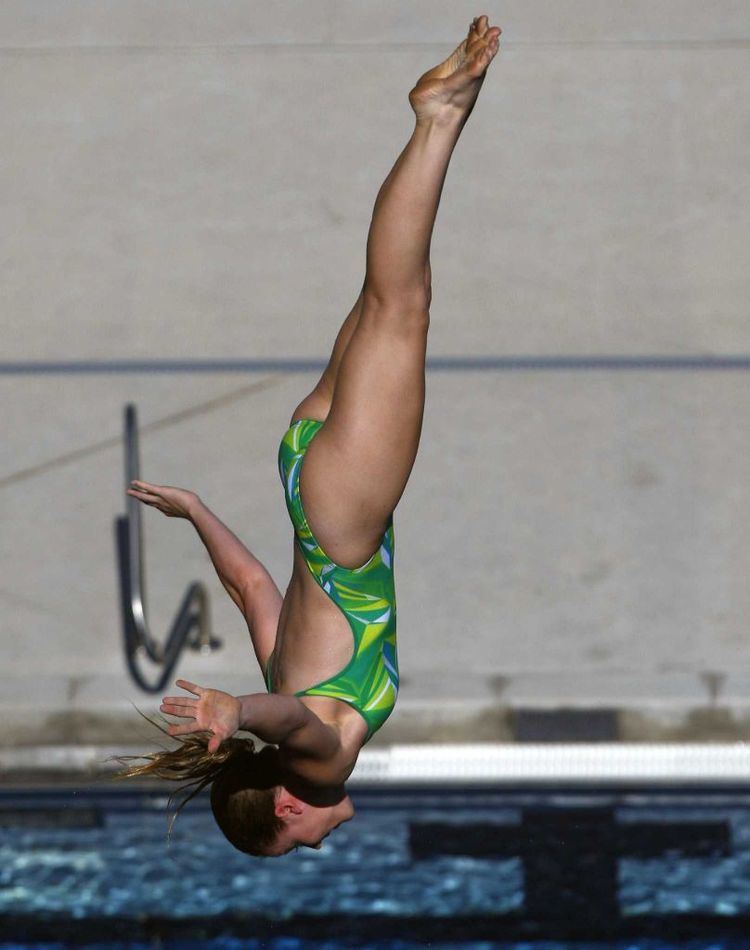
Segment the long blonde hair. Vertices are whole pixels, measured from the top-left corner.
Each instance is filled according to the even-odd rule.
[[[170,807],[174,795],[187,791],[173,815],[168,828],[169,838],[176,818],[188,801],[211,783],[210,802],[214,816],[220,829],[233,846],[246,853],[257,856],[267,856],[267,850],[284,826],[284,822],[275,813],[276,788],[282,783],[277,747],[268,745],[257,751],[253,739],[234,737],[222,742],[216,753],[209,753],[207,748],[211,733],[201,732],[173,738],[179,742],[176,748],[140,755],[117,755],[110,757],[125,767],[123,771],[115,773],[114,779],[148,776],[184,783],[169,796]],[[163,733],[169,735],[163,727],[138,710],[140,714]],[[127,765],[134,760],[146,760],[138,765]]]

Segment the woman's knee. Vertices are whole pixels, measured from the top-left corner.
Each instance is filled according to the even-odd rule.
[[[429,311],[431,299],[431,291],[428,285],[401,292],[390,294],[386,297],[365,294],[361,319],[367,323],[373,322],[406,327],[418,327],[426,329],[429,325]]]

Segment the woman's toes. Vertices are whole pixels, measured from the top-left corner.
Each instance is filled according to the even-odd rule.
[[[477,34],[481,37],[487,32],[488,26],[488,17],[485,15],[480,15],[476,22],[476,30]]]
[[[494,54],[497,50],[499,46],[499,37],[500,33],[499,28],[492,28],[486,35],[484,39],[486,46],[485,48]]]
[[[498,50],[498,43],[496,38],[490,36],[490,39],[485,39],[478,44],[472,52],[472,54],[466,65],[466,68],[471,76],[476,78],[484,72]]]

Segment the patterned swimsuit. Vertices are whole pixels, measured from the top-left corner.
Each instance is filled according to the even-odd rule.
[[[335,564],[324,552],[312,534],[301,504],[299,488],[300,471],[306,450],[323,423],[317,420],[303,419],[292,424],[283,438],[279,450],[279,471],[285,491],[286,504],[294,527],[296,542],[313,577],[346,617],[355,640],[352,660],[336,675],[294,694],[324,696],[345,701],[358,711],[366,721],[368,729],[366,743],[383,724],[395,706],[399,681],[396,644],[396,604],[393,567],[394,539],[392,515],[378,549],[364,565],[351,570]],[[266,672],[266,687],[272,693],[272,665],[270,660]]]

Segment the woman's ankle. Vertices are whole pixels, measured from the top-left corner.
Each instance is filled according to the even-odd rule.
[[[446,129],[456,131],[460,131],[468,118],[468,112],[446,104],[438,113],[426,115],[416,115],[416,119],[415,126],[421,128],[427,128]]]

